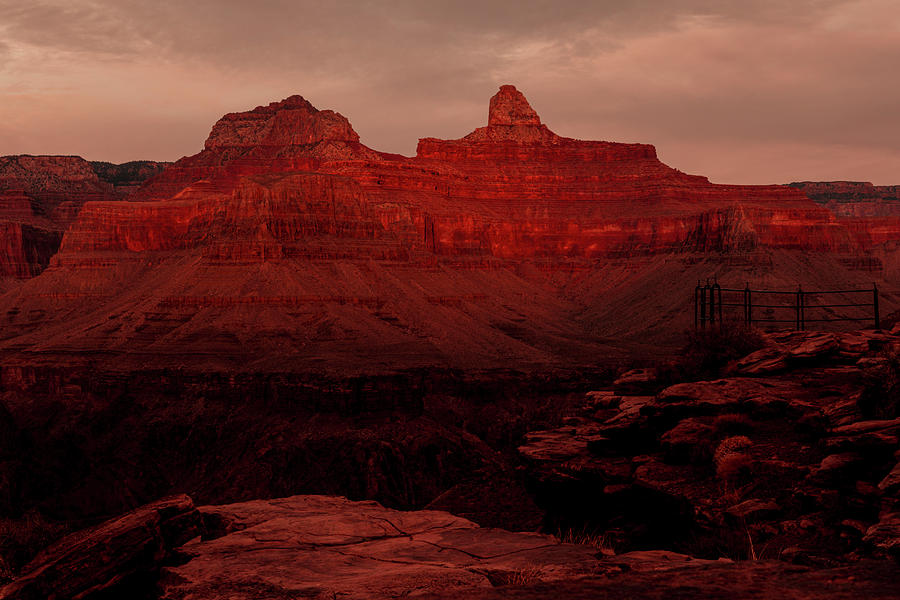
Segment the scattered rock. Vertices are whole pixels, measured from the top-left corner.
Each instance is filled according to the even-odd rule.
[[[850,452],[830,455],[824,458],[821,462],[819,466],[810,473],[809,478],[818,482],[828,485],[840,485],[856,481],[855,473],[858,466],[863,462],[863,457],[856,453]]]
[[[900,463],[897,463],[890,472],[878,485],[878,489],[885,495],[897,495],[900,491]]]
[[[658,384],[657,375],[657,370],[646,368],[626,371],[620,377],[614,381],[613,385],[616,392],[622,394],[632,394],[630,395],[651,393],[655,390]]]
[[[685,419],[661,437],[660,442],[668,462],[677,464],[692,461],[702,461],[704,457],[709,460],[712,454],[712,441],[713,427],[696,419]]]
[[[866,533],[863,542],[872,546],[878,550],[894,557],[900,559],[900,513],[896,512],[882,514],[879,522],[869,528]]]

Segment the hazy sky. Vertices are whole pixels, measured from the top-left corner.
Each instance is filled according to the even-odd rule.
[[[367,146],[413,155],[418,137],[459,137],[486,123],[487,101],[502,83],[516,84],[554,132],[571,137],[656,144],[661,159],[674,167],[721,182],[762,183],[810,179],[853,179],[900,185],[900,0],[515,0],[403,0],[378,2],[327,0],[153,0],[0,0],[0,154],[28,153],[79,154],[93,160],[174,159],[199,151],[213,123],[225,112],[245,110],[298,92],[318,107],[335,109],[349,118]]]

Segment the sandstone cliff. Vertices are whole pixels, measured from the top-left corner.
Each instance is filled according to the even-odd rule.
[[[827,207],[840,217],[900,217],[900,186],[875,186],[868,182],[833,181],[835,182],[796,182],[788,185],[804,192],[807,196],[818,204]]]
[[[688,324],[687,304],[697,278],[727,274],[742,281],[770,276],[792,287],[807,274],[811,252],[819,261],[817,276],[825,285],[863,283],[900,265],[884,253],[898,232],[894,225],[842,220],[792,187],[719,185],[662,164],[651,145],[576,140],[554,134],[515,87],[504,85],[489,103],[487,125],[458,140],[421,139],[415,157],[377,152],[363,145],[347,119],[334,111],[319,110],[299,96],[219,119],[200,153],[180,160],[143,184],[124,203],[93,197],[67,231],[58,254],[44,275],[1,300],[0,308],[10,314],[8,347],[41,347],[41,352],[141,354],[140,363],[180,364],[199,353],[218,368],[380,371],[421,367],[490,368],[585,365],[650,331],[661,340]]]
[[[45,268],[59,247],[63,232],[86,202],[122,199],[144,180],[161,172],[166,164],[144,161],[115,165],[108,163],[90,163],[77,156],[20,156],[0,156],[0,243],[5,251],[0,257],[0,278],[26,279],[35,276]]]

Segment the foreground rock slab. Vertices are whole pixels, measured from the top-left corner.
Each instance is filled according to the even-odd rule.
[[[434,593],[456,592],[528,580],[555,581],[598,571],[597,548],[563,543],[550,536],[482,528],[469,521],[444,512],[434,511],[403,512],[386,509],[374,502],[352,502],[340,497],[297,496],[278,500],[263,500],[201,509],[216,539],[194,540],[181,548],[191,558],[186,563],[165,569],[161,577],[162,599],[173,600],[284,598],[386,598]]]

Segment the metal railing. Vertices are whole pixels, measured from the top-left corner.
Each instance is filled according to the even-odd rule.
[[[807,323],[819,323],[849,321],[864,322],[873,321],[876,329],[880,329],[879,292],[876,283],[869,289],[827,290],[805,291],[798,285],[797,291],[784,291],[751,289],[748,282],[745,288],[722,288],[716,280],[708,280],[704,285],[699,280],[695,289],[694,308],[695,328],[703,328],[722,323],[726,312],[738,312],[739,318],[730,319],[741,321],[749,327],[755,324],[792,325],[799,330],[804,330]],[[871,302],[849,302],[841,299],[827,300],[842,295],[870,295]],[[847,316],[832,309],[871,309],[871,313],[861,316]],[[790,314],[792,318],[785,318],[785,313]]]

